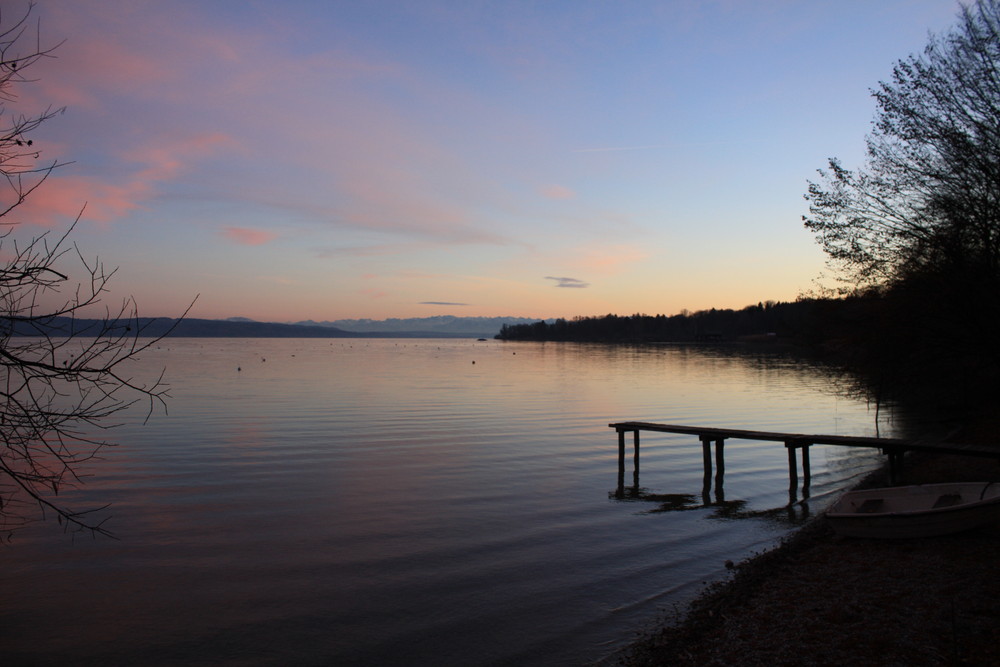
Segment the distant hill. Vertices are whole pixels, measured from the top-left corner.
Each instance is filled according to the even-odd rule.
[[[329,327],[308,327],[285,324],[188,318],[179,321],[172,318],[139,318],[135,320],[121,320],[117,327],[125,334],[137,329],[142,336],[159,337],[167,335],[175,337],[276,337],[319,338],[352,337],[357,335]],[[60,317],[46,322],[45,333],[54,336],[80,335],[85,336],[98,334],[105,326],[104,320]],[[42,331],[19,322],[13,326],[15,335],[39,335]]]
[[[133,321],[121,321],[120,326],[130,328],[126,333],[130,333],[132,327],[138,329],[142,336],[159,337],[168,335],[173,337],[244,338],[316,338],[375,337],[379,338],[488,337],[475,331],[421,330],[346,331],[329,323],[319,324],[300,323],[292,324],[258,322],[242,318],[232,318],[225,320],[186,318],[179,321],[172,318],[140,318]],[[53,318],[46,326],[46,334],[54,336],[81,335],[96,335],[104,325],[103,320],[87,319]],[[40,331],[19,322],[13,325],[14,334],[27,336],[40,335]],[[0,319],[0,328],[5,325]]]
[[[304,326],[332,327],[345,331],[359,333],[390,333],[400,335],[492,337],[498,334],[504,326],[510,326],[534,323],[538,322],[539,318],[505,317],[459,317],[446,315],[420,318],[392,318],[383,320],[361,319],[346,319],[318,322],[310,320],[295,323]]]
[[[277,323],[270,323],[250,321],[214,320],[187,318],[179,321],[167,318],[159,318],[141,322],[143,334],[155,337],[169,334],[174,337],[249,337],[272,338],[323,338],[348,337],[352,334],[333,328],[311,327]]]

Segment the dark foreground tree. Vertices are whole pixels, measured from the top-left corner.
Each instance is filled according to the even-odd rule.
[[[854,286],[889,285],[924,271],[955,270],[996,273],[1000,264],[1000,4],[995,0],[983,0],[962,9],[957,26],[944,36],[932,37],[924,52],[896,63],[892,78],[873,91],[878,107],[874,128],[867,140],[867,165],[853,172],[831,158],[828,170],[820,170],[821,183],[810,183],[807,196],[811,213],[804,217],[805,226],[813,232],[828,255]]]
[[[897,62],[890,79],[872,92],[878,106],[873,129],[867,140],[867,164],[851,172],[834,159],[807,191],[810,213],[803,219],[847,282],[847,290],[867,293],[871,311],[851,343],[852,352],[888,394],[920,392],[925,398],[950,410],[969,405],[985,414],[1000,395],[1000,350],[995,341],[1000,322],[1000,0],[981,0],[961,10],[956,26],[945,34],[931,38],[923,53]]]
[[[10,530],[37,516],[53,515],[68,528],[107,534],[99,512],[68,507],[58,497],[59,491],[80,481],[81,466],[109,444],[100,434],[111,425],[109,418],[138,401],[148,402],[149,413],[164,400],[166,388],[161,377],[144,384],[129,377],[126,363],[156,341],[141,336],[135,303],[130,297],[113,310],[100,303],[115,272],[106,270],[98,260],[88,261],[66,235],[42,234],[19,243],[16,237],[23,224],[14,218],[20,207],[60,163],[42,161],[42,151],[31,133],[62,110],[47,109],[30,116],[12,112],[17,87],[31,82],[27,73],[37,60],[52,56],[53,47],[41,47],[38,25],[30,24],[31,4],[25,14],[12,18],[5,9],[0,12],[0,257],[4,258],[0,268],[0,529]],[[82,328],[73,325],[77,315],[96,316],[100,324]]]

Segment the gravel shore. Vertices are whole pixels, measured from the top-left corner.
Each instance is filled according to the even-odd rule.
[[[621,658],[621,664],[635,666],[790,665],[1000,665],[1000,584],[997,562],[1000,551],[1000,526],[947,537],[904,540],[862,540],[837,537],[821,516],[774,549],[735,566],[731,579],[708,587],[682,617],[643,637]],[[1000,463],[994,460],[936,456],[909,459],[903,483],[1000,480]],[[866,481],[865,487],[885,484],[878,474]]]

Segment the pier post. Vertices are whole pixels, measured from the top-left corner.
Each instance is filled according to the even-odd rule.
[[[706,505],[710,503],[710,494],[712,482],[711,438],[708,436],[702,436],[701,439],[703,454],[704,477],[703,480],[703,500]]]
[[[616,496],[623,499],[625,495],[625,487],[624,483],[625,473],[625,434],[627,429],[617,429],[619,450],[618,453],[618,472]],[[633,436],[634,455],[633,460],[634,464],[633,479],[633,489],[638,492],[639,484],[640,456],[640,435],[638,429],[631,429]]]
[[[724,455],[724,438],[718,438],[715,442],[716,449],[715,452],[716,463],[715,490],[716,502],[720,503],[724,502],[724,474],[725,470]]]
[[[716,472],[717,481],[721,480],[724,474],[724,455],[723,450],[725,439],[720,438],[715,441],[716,449],[715,454],[717,473]]]
[[[801,447],[802,455],[803,483],[804,488],[808,487],[811,479],[810,462],[810,444],[805,444]]]
[[[789,471],[790,483],[789,487],[790,495],[793,501],[797,490],[798,482],[798,474],[795,450],[795,441],[786,441],[785,444],[788,455]]]
[[[619,447],[618,460],[618,468],[617,489],[616,494],[619,499],[624,497],[625,445],[625,431],[618,429],[618,443]]]
[[[712,471],[711,448],[711,439],[708,437],[702,437],[702,443],[703,455],[704,473],[706,478],[710,478]]]
[[[640,458],[640,438],[639,429],[633,430],[634,458],[633,486],[636,492],[638,492],[639,484]]]

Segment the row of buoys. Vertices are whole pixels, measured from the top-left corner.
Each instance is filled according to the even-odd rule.
[[[241,367],[237,367],[237,372],[241,372],[242,370],[242,368]],[[262,358],[261,360],[262,364],[264,362],[266,362],[266,358]],[[475,365],[477,361],[473,360],[472,360],[472,364]],[[516,352],[513,352],[512,355],[516,356]],[[294,354],[290,356],[295,356]],[[353,347],[352,345],[351,347]],[[440,349],[439,347],[438,349]],[[332,346],[332,343],[331,344]],[[398,347],[398,344],[397,345]]]

